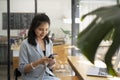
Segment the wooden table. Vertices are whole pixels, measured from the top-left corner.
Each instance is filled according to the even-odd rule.
[[[120,80],[120,77],[112,77],[108,78],[102,77],[88,76],[87,77],[86,73],[89,67],[90,68],[92,66],[93,66],[88,60],[83,57],[77,56],[68,56],[68,61],[74,71],[76,76],[77,76],[81,79],[82,78],[84,80]]]

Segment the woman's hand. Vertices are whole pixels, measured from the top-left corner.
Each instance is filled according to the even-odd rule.
[[[46,57],[41,58],[39,61],[41,64],[49,64],[53,59]]]
[[[55,59],[52,59],[48,62],[50,63],[46,66],[50,69],[52,69],[54,64],[55,64]]]

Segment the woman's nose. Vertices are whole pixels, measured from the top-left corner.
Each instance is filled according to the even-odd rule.
[[[45,30],[43,30],[42,33],[47,33],[47,31]]]

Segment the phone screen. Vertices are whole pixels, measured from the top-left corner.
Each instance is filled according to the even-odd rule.
[[[54,56],[58,54],[50,54],[48,58],[50,58],[54,59]]]

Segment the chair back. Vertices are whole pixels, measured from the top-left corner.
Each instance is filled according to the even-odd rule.
[[[21,73],[18,69],[17,67],[14,71],[14,74],[15,80],[18,80],[18,77],[22,76],[21,75]]]

